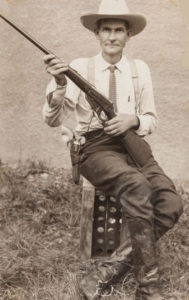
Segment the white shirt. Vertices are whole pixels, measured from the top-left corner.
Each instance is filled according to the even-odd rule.
[[[152,133],[157,126],[158,120],[155,107],[151,77],[148,66],[142,60],[136,60],[139,79],[139,86],[140,96],[138,110],[136,112],[136,108],[133,84],[131,74],[130,65],[126,56],[122,56],[121,60],[116,64],[115,77],[116,75],[117,98],[117,113],[136,114],[140,120],[140,126],[136,133],[143,136]],[[64,122],[74,110],[78,124],[75,130],[80,133],[97,129],[102,128],[102,125],[97,116],[94,114],[85,98],[85,94],[69,79],[66,87],[57,90],[57,85],[54,79],[52,79],[47,88],[46,94],[47,98],[43,110],[43,116],[45,121],[51,126],[58,126],[64,123]],[[109,77],[110,71],[108,68],[110,64],[104,60],[101,54],[94,57],[95,73],[95,86],[102,94],[108,98],[109,90]],[[87,79],[88,73],[88,58],[81,58],[73,61],[70,66],[80,73],[83,77]],[[54,106],[48,104],[53,103],[53,99],[61,96],[63,105]]]

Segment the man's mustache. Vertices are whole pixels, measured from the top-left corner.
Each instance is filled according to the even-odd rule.
[[[119,46],[121,44],[115,43],[107,43],[104,45],[109,46],[107,45],[114,46]]]

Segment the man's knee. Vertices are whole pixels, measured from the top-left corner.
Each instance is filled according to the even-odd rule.
[[[120,181],[123,183],[119,185],[119,181],[118,183],[119,189],[117,195],[118,198],[120,198],[123,194],[128,196],[129,197],[134,195],[137,199],[138,197],[142,198],[144,196],[150,198],[152,194],[152,187],[148,180],[147,181],[145,177],[135,174],[137,175],[130,181],[126,176],[124,181],[122,180]]]
[[[174,225],[178,220],[183,211],[183,205],[181,196],[180,196],[175,190],[173,194],[173,192],[169,193],[167,193],[167,198],[165,194],[165,202],[163,205],[162,209],[162,213],[167,214],[170,220],[172,226],[174,226]]]
[[[158,205],[156,206],[154,211],[155,217],[155,230],[157,239],[158,239],[169,230],[172,229],[177,222],[183,211],[183,206],[181,197],[175,192],[168,195],[167,196],[166,200],[162,205]]]
[[[122,204],[124,213],[128,218],[133,217],[135,217],[151,221],[153,217],[153,209],[150,200],[152,193],[152,188],[150,183],[144,178],[137,178],[136,176],[135,180],[132,185],[128,185],[128,184],[124,187],[122,187],[122,189],[119,194],[120,203]]]

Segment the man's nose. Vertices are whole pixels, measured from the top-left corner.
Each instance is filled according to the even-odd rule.
[[[116,38],[115,32],[113,31],[111,31],[109,35],[109,40],[114,41]]]

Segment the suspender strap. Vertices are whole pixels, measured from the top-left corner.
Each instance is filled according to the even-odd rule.
[[[135,96],[135,109],[136,113],[139,113],[140,94],[139,85],[139,78],[138,74],[137,65],[135,60],[131,60],[129,61],[130,63],[130,67],[132,79],[133,85]]]

